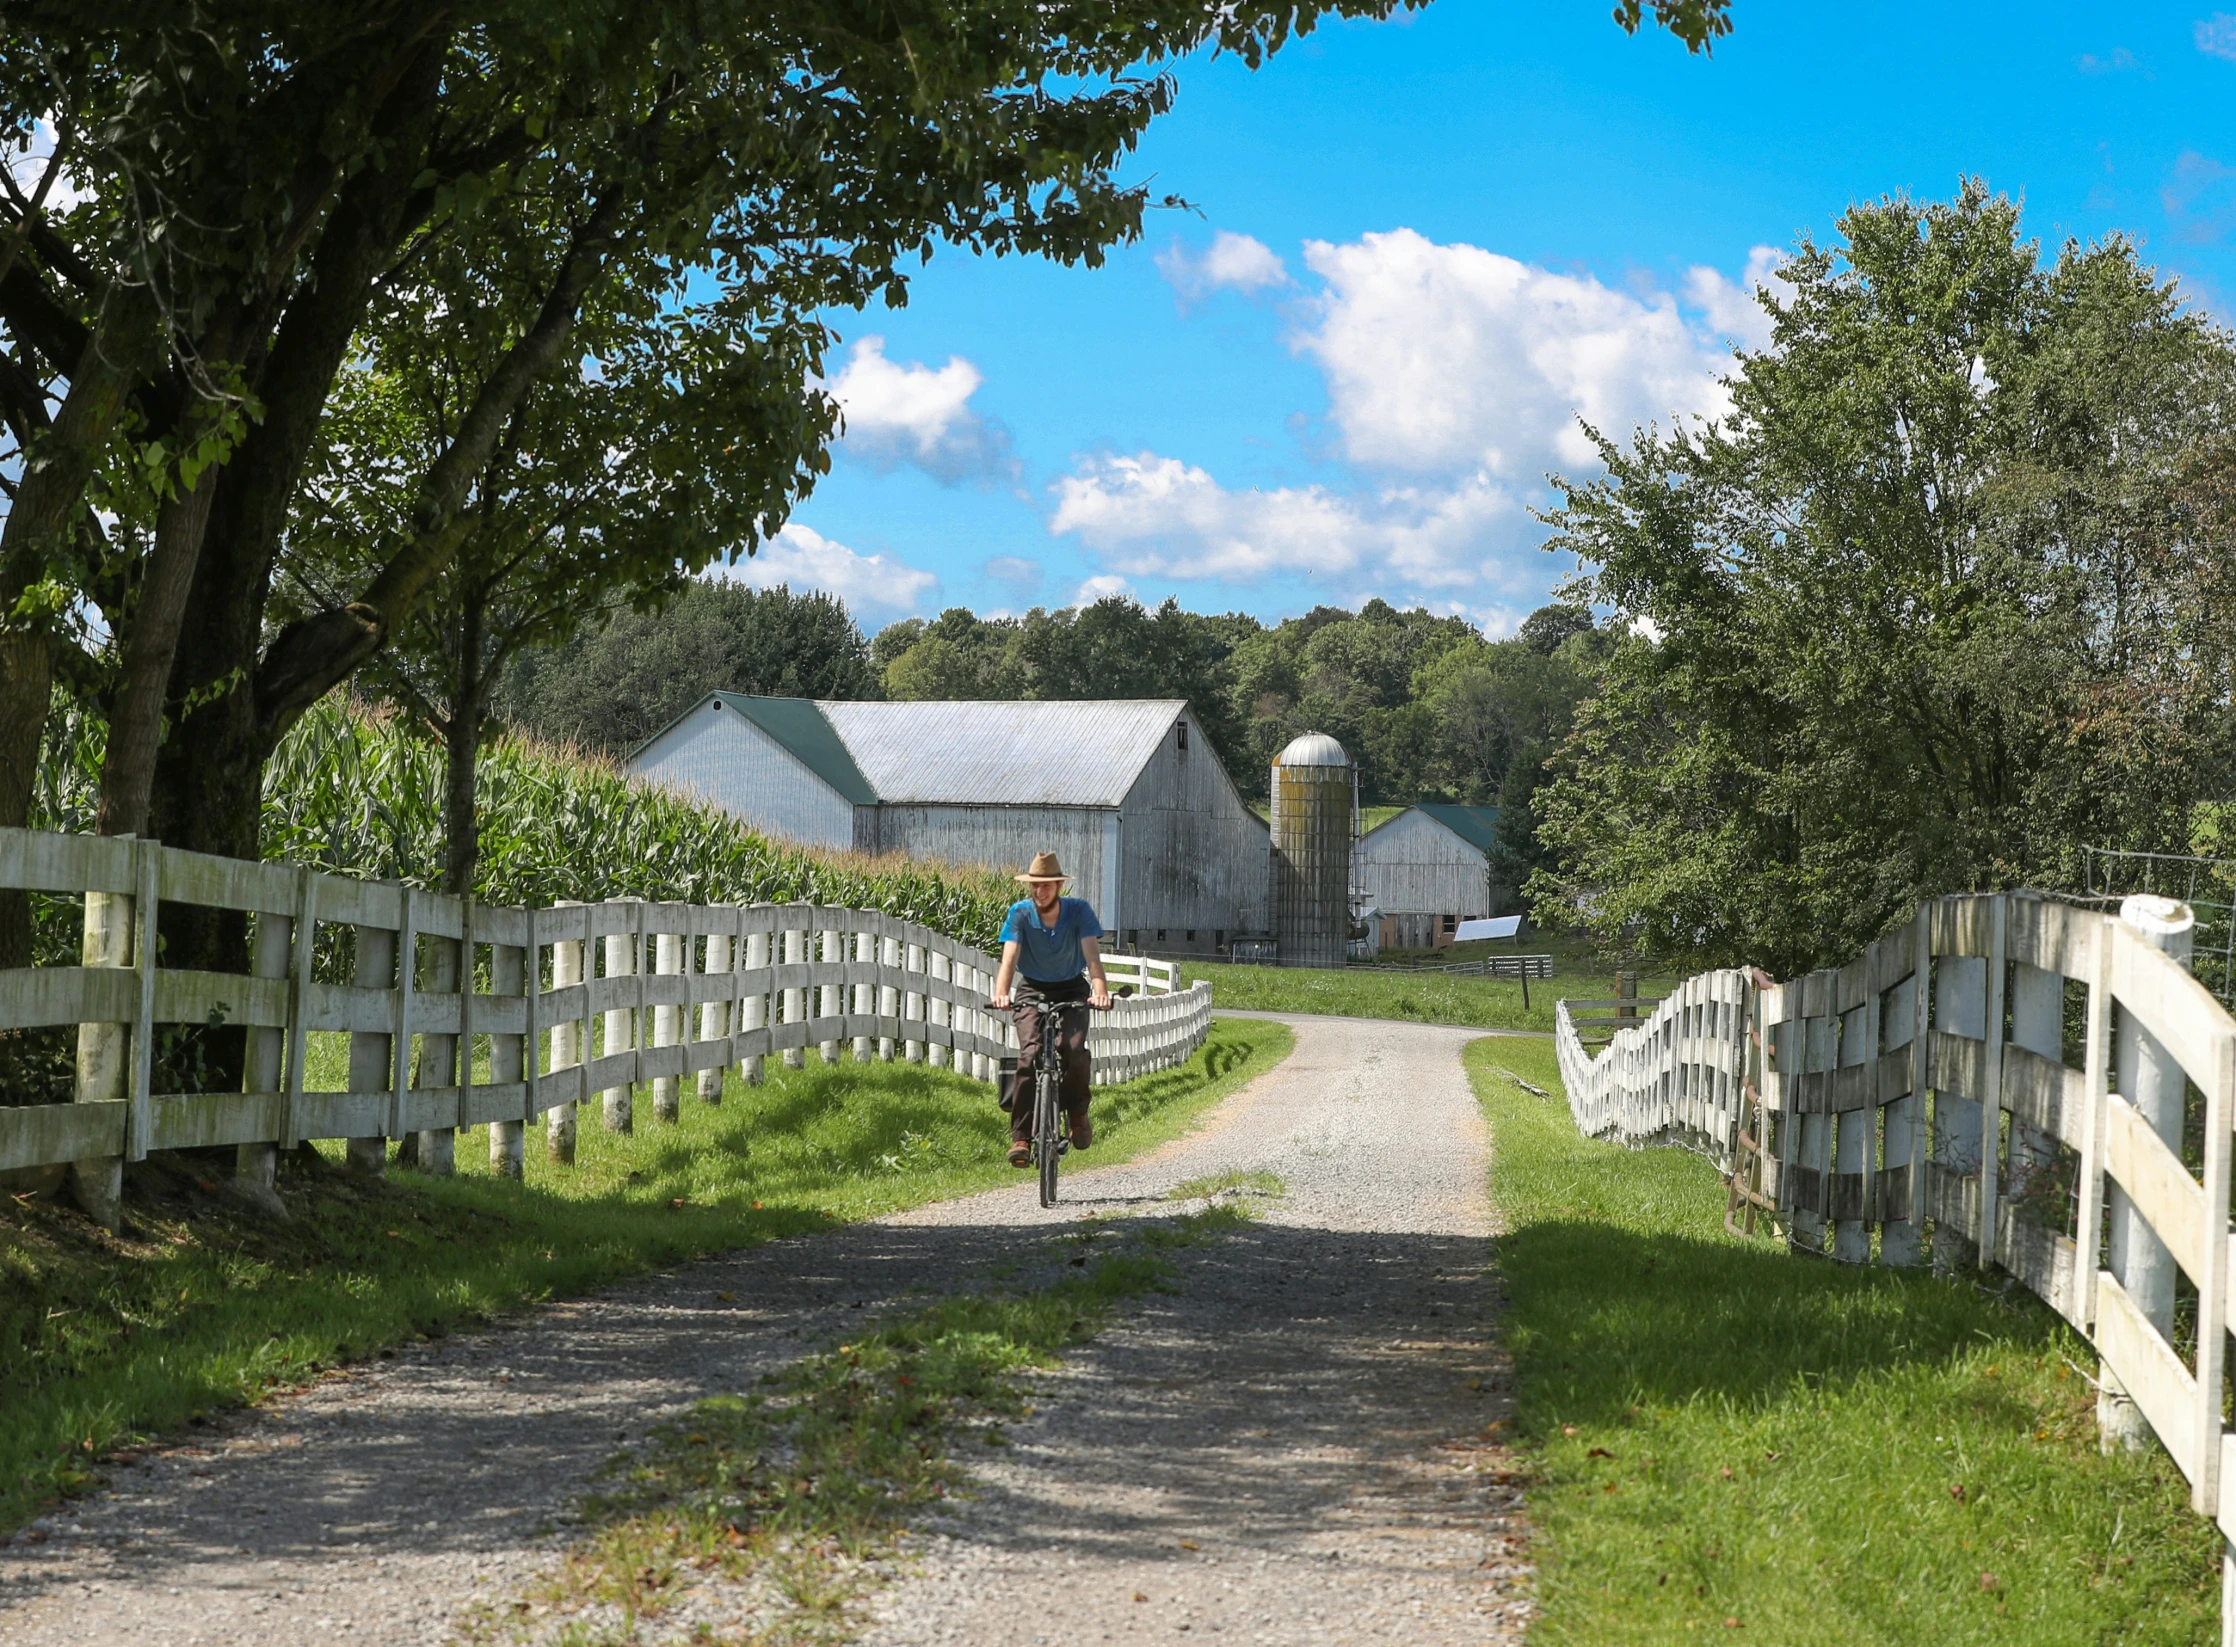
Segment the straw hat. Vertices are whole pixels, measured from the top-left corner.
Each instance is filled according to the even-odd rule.
[[[1070,878],[1061,869],[1057,856],[1053,853],[1044,851],[1035,855],[1026,871],[1013,877],[1018,883],[1023,884],[1045,881],[1068,882]]]

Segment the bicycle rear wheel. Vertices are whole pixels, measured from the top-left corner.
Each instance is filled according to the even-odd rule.
[[[1045,1207],[1057,1205],[1058,1163],[1061,1151],[1062,1130],[1058,1097],[1058,1080],[1053,1072],[1042,1070],[1037,1072],[1034,1126],[1035,1147],[1040,1176],[1040,1204]]]

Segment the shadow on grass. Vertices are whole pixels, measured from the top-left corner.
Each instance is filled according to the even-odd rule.
[[[2035,1355],[2073,1346],[2057,1317],[2036,1301],[1925,1273],[1839,1267],[1727,1238],[1655,1235],[1577,1218],[1522,1223],[1500,1242],[1501,1265],[1515,1293],[1549,1302],[1520,1311],[1509,1341],[1526,1368],[1523,1421],[1613,1422],[1639,1403],[1678,1405],[1699,1401],[1758,1408],[1902,1369],[1950,1364],[1990,1342]]]

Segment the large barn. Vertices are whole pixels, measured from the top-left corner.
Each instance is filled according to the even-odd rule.
[[[1159,954],[1214,954],[1242,934],[1270,931],[1268,829],[1245,803],[1183,700],[854,702],[756,697],[716,692],[648,740],[625,763],[630,772],[698,795],[759,830],[798,843],[1017,869],[1040,850],[1052,850],[1122,946]]]
[[[1493,913],[1488,853],[1494,839],[1498,808],[1449,804],[1420,804],[1405,809],[1362,836],[1354,855],[1353,878],[1359,902],[1380,912],[1380,946],[1411,949],[1435,947],[1451,942],[1459,921]]]

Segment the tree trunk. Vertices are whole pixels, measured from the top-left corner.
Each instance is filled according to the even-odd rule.
[[[192,490],[166,501],[159,512],[152,552],[122,645],[122,674],[112,715],[96,815],[96,834],[113,835],[144,834],[162,734],[163,710],[185,612],[218,484],[219,469],[204,469]]]
[[[479,853],[476,782],[479,739],[486,715],[489,688],[481,667],[486,597],[479,585],[464,590],[458,625],[458,660],[447,724],[445,819],[446,843],[445,891],[462,896],[473,892]]]

